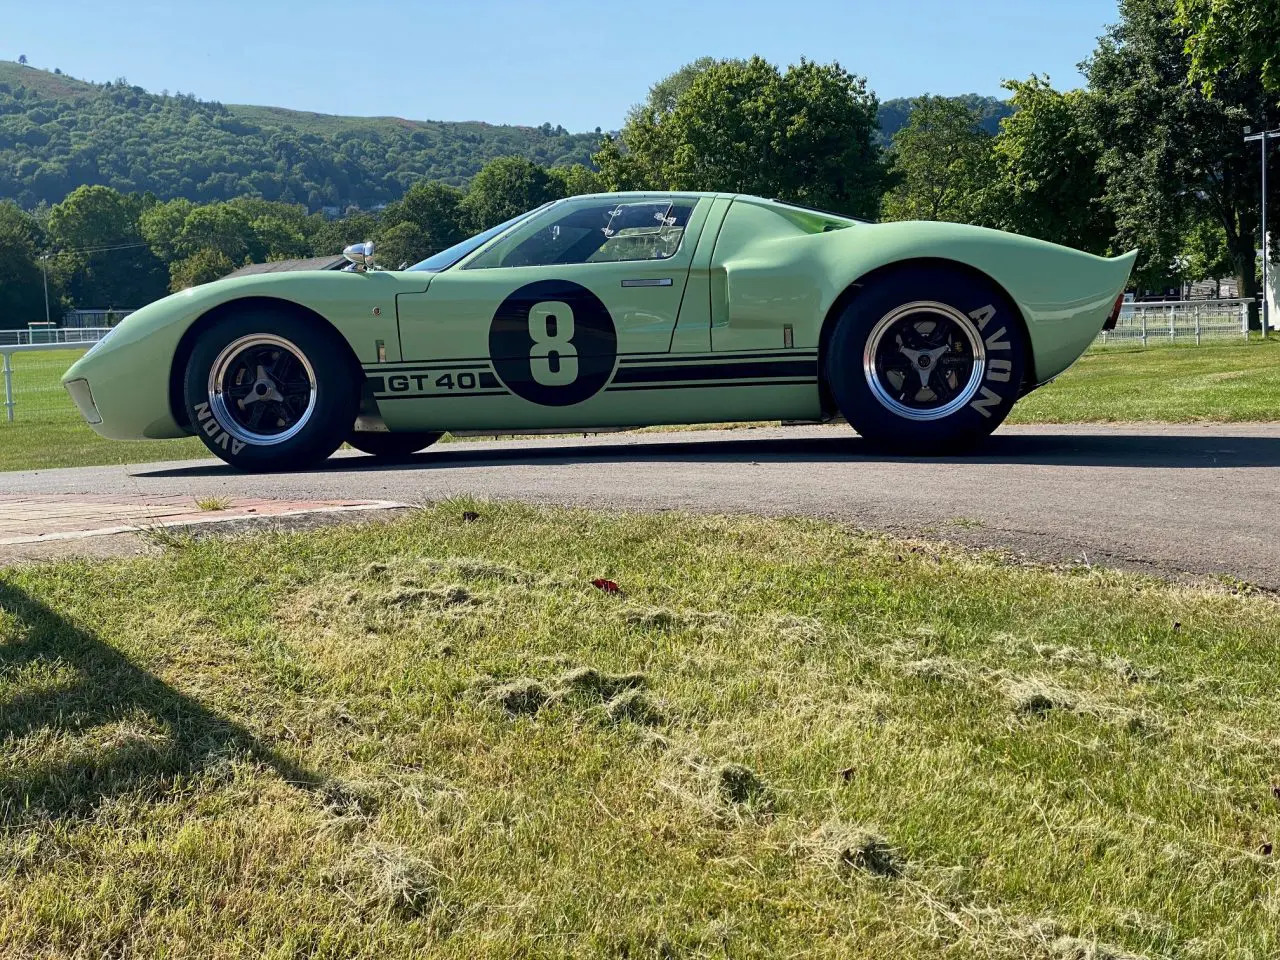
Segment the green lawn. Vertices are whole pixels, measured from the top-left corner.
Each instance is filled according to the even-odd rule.
[[[139,560],[16,568],[0,572],[0,952],[41,957],[565,957],[1120,958],[1265,958],[1280,955],[1280,866],[1270,844],[1280,838],[1275,598],[1221,587],[1180,587],[1102,570],[1047,570],[808,521],[612,515],[450,502],[386,526],[169,543],[164,555]],[[596,577],[616,579],[621,595],[594,588]]]
[[[127,443],[103,440],[88,427],[61,386],[60,377],[84,351],[78,349],[14,354],[13,360],[15,399],[15,421],[7,422],[4,407],[0,406],[0,471],[142,462],[207,456],[208,452],[197,439]],[[0,404],[3,400],[3,388],[0,384]]]
[[[1009,423],[1129,422],[1134,421],[1197,422],[1280,421],[1280,339],[1262,342],[1142,348],[1111,348],[1088,352],[1061,378],[1024,399],[1014,408]]]
[[[1263,342],[1208,345],[1203,347],[1155,347],[1144,350],[1119,348],[1090,352],[1058,380],[1023,400],[1014,410],[1010,423],[1257,421],[1280,420],[1280,339]],[[77,351],[17,355],[15,362],[19,406],[14,424],[5,423],[0,410],[0,471],[206,457],[208,451],[196,440],[124,443],[101,440],[82,422],[57,380],[78,355]]]

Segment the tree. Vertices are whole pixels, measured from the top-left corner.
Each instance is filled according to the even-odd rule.
[[[185,219],[177,245],[178,254],[187,258],[203,250],[216,250],[233,264],[264,261],[267,252],[254,231],[252,221],[243,210],[230,204],[220,203],[194,207]]]
[[[186,288],[220,279],[235,269],[235,264],[220,250],[213,248],[202,248],[192,255],[173,264],[171,288],[174,293]]]
[[[680,96],[686,92],[697,77],[712,67],[724,62],[745,65],[748,61],[736,59],[722,61],[710,56],[703,56],[687,64],[652,85],[644,103],[633,106],[628,113],[628,120],[638,116],[643,110],[650,109],[662,115],[673,111]]]
[[[758,56],[748,61],[720,61],[696,73],[669,110],[646,104],[627,122],[618,139],[606,138],[595,158],[605,186],[612,189],[720,190],[753,193],[858,215],[872,215],[878,210],[885,170],[875,141],[877,100],[861,78],[853,76],[836,63],[823,65],[804,60],[783,72]]]
[[[1257,75],[1223,74],[1215,85],[1213,100],[1188,82],[1192,59],[1186,52],[1188,33],[1173,22],[1175,0],[1120,0],[1121,21],[1108,31],[1085,66],[1093,95],[1088,100],[1096,140],[1103,145],[1099,169],[1106,179],[1106,202],[1115,213],[1119,244],[1141,248],[1138,276],[1146,286],[1164,286],[1177,272],[1176,261],[1189,225],[1199,218],[1210,218],[1223,228],[1242,296],[1254,299],[1259,293],[1255,265],[1259,237],[1260,175],[1257,151],[1242,140],[1244,126],[1261,127],[1276,105]]]
[[[505,157],[490,162],[473,178],[467,195],[460,203],[464,224],[473,232],[481,231],[550,201],[561,197],[561,181],[550,175],[547,169],[520,157]]]
[[[183,197],[168,202],[154,205],[140,216],[140,232],[156,256],[167,264],[183,256],[179,248],[182,232],[187,218],[195,208],[195,204]]]
[[[561,166],[553,167],[547,172],[561,183],[559,190],[562,196],[570,197],[604,192],[599,173],[582,164],[575,164],[571,166]]]
[[[938,96],[924,96],[913,101],[907,124],[895,135],[889,155],[895,186],[883,199],[883,216],[889,220],[911,220],[977,222],[981,217],[983,191],[993,178],[992,137],[980,127],[980,116],[956,99]]]
[[[105,186],[81,186],[50,209],[47,226],[50,244],[59,254],[54,264],[59,275],[66,278],[66,292],[72,302],[85,306],[137,307],[164,295],[166,274],[163,263],[148,249],[140,231],[139,222],[144,204],[142,196],[128,196]]]
[[[0,202],[0,328],[22,328],[29,322],[45,319],[43,277],[38,258],[42,244],[41,230],[36,220],[9,201]],[[58,290],[50,290],[51,303],[56,307]]]
[[[387,263],[416,262],[444,249],[465,238],[466,231],[461,205],[465,195],[460,189],[436,181],[417,183],[407,191],[403,199],[389,205],[381,216],[381,228],[377,236],[379,244],[391,243],[393,248],[399,251],[395,256],[388,256]],[[390,233],[399,229],[398,235],[390,239]]]
[[[372,214],[362,212],[340,219],[327,221],[320,225],[312,236],[312,253],[317,256],[339,255],[345,247],[353,243],[374,239],[379,228],[378,219]]]
[[[21,65],[28,65],[28,59],[25,54],[20,54],[17,61]]]
[[[1207,280],[1215,282],[1215,296],[1221,295],[1220,282],[1222,277],[1232,275],[1234,266],[1226,235],[1221,225],[1208,219],[1200,219],[1195,222],[1185,235],[1178,260],[1184,277],[1190,283]]]
[[[401,265],[412,265],[439,251],[432,250],[426,235],[418,224],[409,220],[403,220],[393,226],[382,229],[379,233],[376,246],[378,264],[397,270]]]
[[[1177,24],[1186,31],[1185,48],[1191,59],[1190,80],[1201,84],[1210,96],[1214,96],[1219,79],[1225,76],[1260,76],[1265,90],[1280,91],[1280,8],[1274,0],[1177,0]]]
[[[1053,89],[1047,77],[1033,76],[1025,81],[1008,81],[1003,85],[1014,94],[1010,100],[1016,112],[1004,119],[993,146],[998,180],[988,197],[986,222],[993,226],[1099,254],[1108,253],[1115,231],[1114,218],[1104,202],[1105,182],[1099,171],[1102,149],[1089,123],[1088,95],[1080,90],[1062,93]]]

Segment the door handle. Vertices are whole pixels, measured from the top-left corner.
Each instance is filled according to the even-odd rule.
[[[673,278],[660,278],[628,279],[621,280],[621,286],[625,288],[634,287],[669,287],[673,285]]]

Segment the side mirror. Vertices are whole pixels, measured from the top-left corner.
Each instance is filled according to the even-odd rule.
[[[344,257],[358,270],[366,270],[373,267],[375,245],[370,239],[361,243],[357,243],[347,246],[343,252]]]

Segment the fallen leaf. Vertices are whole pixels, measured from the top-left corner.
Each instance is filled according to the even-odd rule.
[[[596,588],[610,594],[620,594],[621,590],[618,584],[614,581],[602,578],[597,578],[591,582]]]

